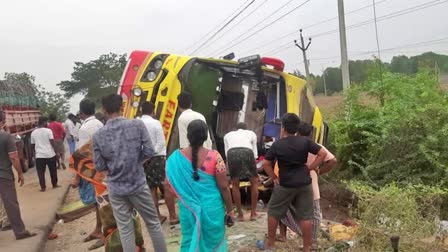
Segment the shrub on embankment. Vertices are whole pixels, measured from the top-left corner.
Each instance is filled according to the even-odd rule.
[[[340,165],[338,175],[345,179],[358,179],[380,186],[393,182],[399,185],[412,184],[419,184],[448,187],[448,94],[439,88],[436,77],[429,73],[421,73],[414,76],[386,73],[382,81],[372,80],[362,85],[353,86],[346,94],[343,114],[331,123],[330,140],[331,147],[336,152]]]
[[[426,251],[418,248],[422,245],[420,240],[436,233],[438,219],[448,219],[448,203],[446,189],[448,185],[448,94],[439,87],[437,76],[425,71],[412,76],[399,74],[384,73],[382,79],[372,78],[366,83],[354,86],[345,93],[344,109],[336,120],[330,122],[330,148],[335,152],[339,162],[339,168],[335,173],[337,178],[349,181],[349,186],[357,197],[356,216],[360,222],[360,231],[356,239],[363,248],[373,251],[383,251],[386,247],[390,248],[389,234],[397,234],[403,237],[402,244],[409,251]]]
[[[398,187],[396,184],[391,184],[379,189],[375,189],[362,183],[356,182],[351,182],[347,185],[356,194],[358,201],[358,205],[354,213],[359,223],[359,229],[355,237],[356,251],[389,251],[391,247],[390,237],[397,235],[400,237],[400,251],[440,251],[446,234],[439,230],[440,203],[448,194],[446,190],[439,189],[427,186],[414,186],[410,185]]]

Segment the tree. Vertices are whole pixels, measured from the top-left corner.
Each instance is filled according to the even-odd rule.
[[[40,85],[38,85],[37,88],[38,91],[36,95],[38,99],[41,112],[44,116],[49,116],[49,114],[56,114],[58,119],[59,120],[63,120],[66,116],[69,111],[70,107],[68,101],[61,93],[57,93],[48,91]]]
[[[394,73],[415,74],[417,71],[417,67],[416,62],[411,60],[411,59],[406,56],[402,55],[398,56],[394,56],[391,61],[390,68],[390,72]]]
[[[127,58],[126,54],[119,55],[119,54],[110,53],[108,54],[102,55],[97,59],[85,63],[81,62],[76,62],[71,76],[71,80],[62,81],[58,85],[62,91],[64,91],[66,98],[70,98],[77,94],[81,94],[97,102],[104,94],[115,93],[118,88],[121,76],[127,63]]]
[[[375,62],[372,60],[358,60],[354,61],[350,61],[349,64],[350,74],[350,78],[351,82],[358,83],[358,84],[367,81],[369,75],[371,71],[376,68]]]
[[[35,82],[35,77],[27,73],[6,73],[4,79],[2,88],[5,96],[4,102],[8,105],[38,107],[43,115],[48,115],[51,113],[55,113],[60,119],[64,118],[69,109],[69,105],[67,99],[65,99],[61,93],[59,93],[48,91],[41,85],[37,85]]]
[[[343,90],[342,81],[342,75],[341,70],[340,68],[336,68],[330,67],[325,70],[326,76],[325,74],[327,90],[330,94],[332,93],[339,92]]]

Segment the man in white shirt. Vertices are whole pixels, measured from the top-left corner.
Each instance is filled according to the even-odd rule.
[[[78,131],[78,148],[91,141],[93,136],[96,131],[104,126],[102,122],[98,120],[95,116],[95,103],[87,99],[85,99],[80,102],[80,117],[83,122]]]
[[[244,221],[244,215],[242,209],[240,190],[240,179],[249,178],[251,185],[251,220],[256,220],[257,217],[256,208],[258,200],[258,177],[255,160],[258,156],[257,143],[257,136],[253,131],[247,130],[247,125],[244,123],[238,123],[235,131],[227,133],[224,137],[224,141],[227,164],[232,182],[232,193],[235,204],[237,208],[239,221]]]
[[[55,151],[55,147],[53,134],[51,130],[47,127],[48,121],[48,117],[40,117],[38,121],[38,128],[34,130],[31,134],[31,142],[32,150],[34,150],[36,161],[36,168],[38,175],[41,190],[39,191],[43,192],[46,190],[45,175],[45,171],[47,166],[48,166],[50,174],[52,186],[55,188],[59,187],[57,183],[58,183],[57,169],[57,161],[58,157]]]
[[[74,152],[76,147],[75,134],[75,125],[74,121],[76,116],[70,113],[68,116],[67,120],[64,123],[66,133],[66,137],[69,148],[70,154],[74,154],[72,153]]]
[[[79,134],[79,130],[81,126],[83,123],[83,119],[80,118],[80,116],[79,112],[75,115],[74,120],[74,128],[73,133],[75,140],[76,145],[75,150],[78,148]]]
[[[79,117],[83,122],[79,129],[77,133],[78,142],[76,147],[80,148],[91,141],[93,136],[98,130],[104,126],[102,122],[95,118],[95,103],[88,99],[83,99],[80,103],[79,107],[80,111]],[[94,190],[88,190],[87,187],[94,187],[91,183],[83,179],[78,175],[77,175],[72,183],[72,187],[76,187],[79,186],[80,190],[80,197],[84,204],[92,204],[92,202],[88,202],[96,197]],[[100,217],[98,205],[96,205],[96,224],[95,229],[84,239],[84,243],[92,240],[96,240],[98,241],[91,246],[90,245],[89,249],[95,249],[100,247],[104,245],[102,230],[101,231],[102,225]],[[85,195],[81,195],[82,191]]]
[[[166,147],[166,142],[162,126],[160,122],[153,118],[155,107],[153,103],[148,102],[144,102],[141,107],[142,111],[142,115],[141,119],[149,133],[155,152],[154,156],[144,164],[145,173],[148,185],[150,188],[152,196],[162,224],[167,220],[166,216],[161,216],[159,209],[157,188],[163,187],[164,197],[170,216],[170,225],[174,225],[179,223],[179,220],[176,214],[174,198],[169,187],[165,182]]]
[[[179,143],[181,149],[185,148],[189,146],[189,142],[187,136],[187,128],[190,122],[197,120],[201,120],[206,122],[205,117],[201,114],[197,112],[192,110],[192,99],[190,94],[183,92],[178,95],[178,108],[181,113],[178,119]],[[207,140],[204,142],[203,147],[208,149],[212,149],[212,142],[210,138],[210,134],[209,133]]]

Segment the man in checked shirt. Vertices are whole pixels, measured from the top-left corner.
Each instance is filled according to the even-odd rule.
[[[151,158],[154,154],[154,149],[148,132],[143,122],[139,120],[127,120],[120,115],[123,101],[122,96],[115,94],[105,96],[102,100],[103,111],[109,119],[104,127],[98,130],[93,136],[93,145],[95,169],[100,172],[106,172],[107,176],[107,185],[109,193],[109,197],[115,219],[116,219],[124,252],[132,252],[136,251],[135,237],[132,214],[134,209],[138,212],[143,219],[145,223],[152,240],[154,251],[166,252],[167,249],[164,236],[156,209],[149,188],[147,184],[143,167],[143,162]]]

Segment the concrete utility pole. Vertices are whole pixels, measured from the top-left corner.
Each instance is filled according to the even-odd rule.
[[[325,96],[327,96],[327,92],[326,81],[326,71],[323,67],[322,71],[322,75],[324,87],[324,92]]]
[[[309,61],[307,59],[306,51],[307,51],[311,43],[312,38],[309,38],[309,41],[307,45],[305,47],[304,40],[302,32],[302,29],[300,29],[300,36],[301,44],[300,46],[297,42],[297,40],[294,40],[295,45],[302,51],[303,55],[304,62],[306,75],[308,86],[310,82]]]
[[[345,90],[350,87],[349,63],[348,59],[347,44],[346,34],[345,17],[344,4],[344,0],[338,0],[338,4],[339,26],[340,41],[341,55],[341,66],[343,85],[343,89]]]

